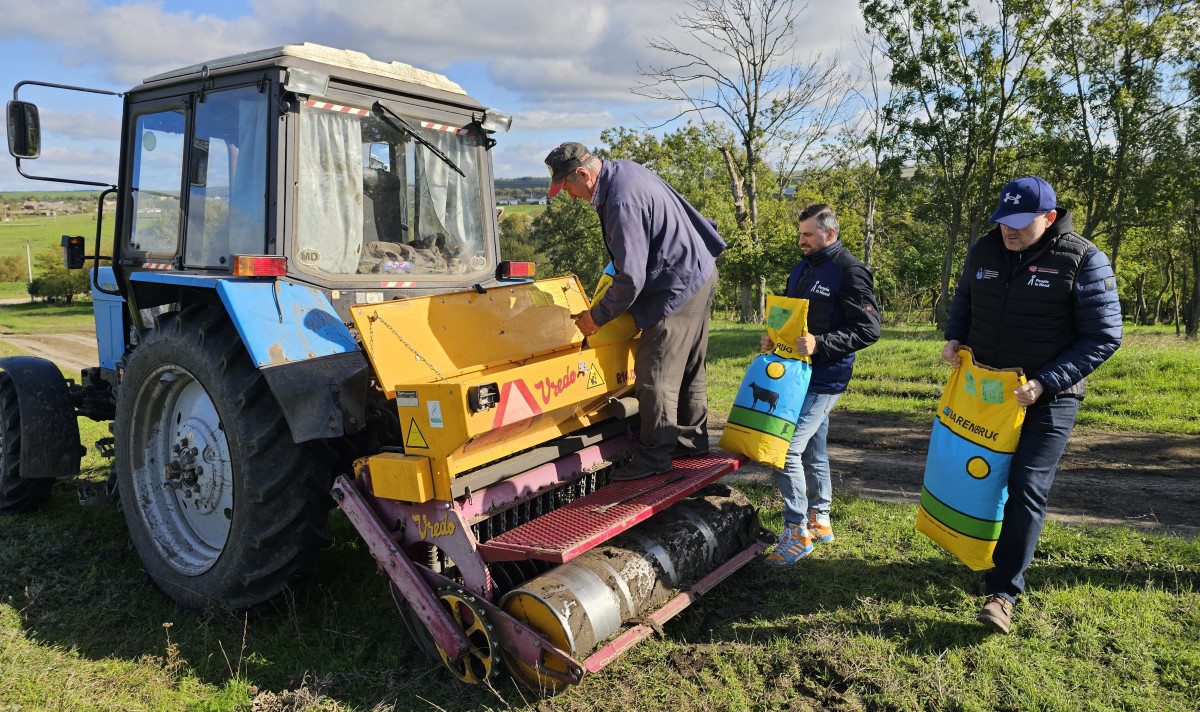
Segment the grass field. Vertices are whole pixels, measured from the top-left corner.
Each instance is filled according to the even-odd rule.
[[[70,305],[52,305],[41,302],[25,304],[0,305],[0,333],[28,334],[39,333],[53,333],[94,329],[95,322],[91,300],[86,300],[81,303],[77,302]]]
[[[503,206],[506,213],[511,214],[513,213],[526,215],[533,219],[545,211],[546,206],[540,205],[526,204],[528,205],[515,205]]]
[[[42,252],[61,253],[61,235],[83,235],[86,239],[86,254],[90,256],[95,250],[96,213],[55,217],[44,217],[0,222],[0,257],[17,256],[24,260],[26,256],[25,246],[28,241],[33,257]],[[101,253],[111,255],[114,215],[106,214],[104,218]]]
[[[1176,338],[1168,327],[1139,327],[1126,325],[1123,346],[1088,379],[1088,393],[1077,420],[1079,426],[1121,431],[1200,434],[1200,369],[1200,343]],[[931,326],[910,326],[903,329],[884,328],[881,340],[857,355],[853,380],[837,407],[851,410],[884,413],[921,423],[931,422],[940,393],[951,368],[939,357],[945,339]],[[710,326],[709,377],[710,402],[714,411],[727,413],[746,367],[758,351],[758,343],[764,327],[715,320]]]
[[[972,621],[979,602],[979,578],[913,530],[913,508],[838,495],[833,505],[838,541],[822,546],[798,567],[779,570],[754,562],[665,626],[665,638],[648,640],[565,694],[542,703],[504,677],[491,688],[460,688],[440,666],[416,654],[366,547],[339,512],[331,514],[332,545],[320,552],[316,573],[258,618],[216,610],[200,616],[172,606],[146,578],[128,545],[123,515],[113,507],[77,505],[75,487],[103,482],[108,464],[91,452],[78,479],[57,484],[51,505],[32,515],[0,518],[0,710],[253,710],[264,712],[331,710],[655,710],[1190,710],[1200,708],[1200,540],[1141,533],[1130,528],[1048,525],[1028,574],[1030,590],[1016,609],[1014,635],[993,637]],[[1197,348],[1151,330],[1133,329],[1119,354],[1089,382],[1093,394],[1079,416],[1085,426],[1193,434],[1198,413],[1190,395],[1200,391]],[[942,341],[929,329],[891,330],[860,358],[855,386],[839,408],[880,411],[926,423],[947,370],[937,357]],[[746,364],[756,350],[761,327],[713,323],[710,376],[713,409],[726,409]],[[778,498],[772,487],[744,483],[741,488],[760,508],[763,525],[779,531]],[[80,420],[87,443],[107,434],[107,425]],[[1108,411],[1145,400],[1116,419]]]

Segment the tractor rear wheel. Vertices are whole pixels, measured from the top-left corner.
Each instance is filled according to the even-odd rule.
[[[172,600],[197,610],[219,603],[238,610],[268,601],[310,568],[316,550],[327,541],[324,525],[332,500],[328,493],[332,466],[328,447],[315,443],[296,444],[276,401],[224,311],[218,307],[194,307],[163,319],[126,358],[124,375],[118,395],[114,428],[119,494],[133,544],[151,578]]]
[[[0,372],[0,513],[26,512],[34,509],[49,498],[53,479],[28,479],[20,477],[21,436],[21,421],[17,393],[11,377],[7,372]]]

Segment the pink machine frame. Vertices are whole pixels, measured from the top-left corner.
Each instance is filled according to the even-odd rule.
[[[539,633],[498,608],[488,562],[530,559],[563,563],[605,541],[737,469],[745,460],[742,456],[719,454],[676,460],[673,472],[640,480],[613,483],[483,543],[477,542],[470,525],[500,510],[532,498],[610,464],[615,455],[632,444],[628,438],[618,436],[453,500],[410,504],[373,496],[368,474],[352,480],[339,475],[330,494],[366,542],[381,571],[385,572],[446,656],[457,661],[467,654],[469,642],[434,592],[449,587],[463,591],[490,619],[498,644],[544,676],[568,683],[578,683],[586,673],[598,671],[763,551],[769,543],[758,540],[647,617],[645,621],[626,630],[581,662],[546,641]],[[454,581],[412,559],[407,553],[423,545],[434,546],[455,563],[461,581]],[[556,665],[545,665],[553,657]]]

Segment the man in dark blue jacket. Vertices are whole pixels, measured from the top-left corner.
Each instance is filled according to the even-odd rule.
[[[1031,562],[1044,520],[1049,491],[1086,389],[1086,377],[1116,351],[1122,338],[1122,321],[1114,274],[1106,254],[1074,232],[1069,211],[1058,207],[1054,190],[1041,178],[1026,176],[1012,181],[1001,191],[998,208],[990,219],[999,226],[979,239],[970,249],[952,302],[942,357],[954,367],[960,364],[955,348],[961,344],[971,347],[976,362],[996,368],[1021,368],[1029,380],[1015,391],[1018,403],[1026,408],[1024,423],[1010,467],[1008,493],[1000,535],[993,553],[994,568],[984,575],[986,599],[977,620],[1002,633],[1009,632],[1012,607],[1025,586],[1024,572]]]
[[[708,407],[705,368],[709,316],[717,284],[715,257],[726,248],[714,222],[703,217],[675,190],[647,168],[627,160],[602,161],[581,144],[572,142],[559,145],[545,158],[552,177],[549,197],[564,189],[574,199],[588,199],[596,209],[616,274],[606,294],[589,310],[573,316],[585,337],[628,310],[642,332],[635,355],[635,384],[641,420],[640,441],[631,461],[611,474],[613,480],[629,480],[669,472],[673,457],[707,453],[709,448],[707,426]]]
[[[807,334],[795,340],[798,355],[811,357],[812,367],[809,389],[802,404],[800,418],[788,448],[784,469],[773,474],[783,500],[784,531],[766,562],[777,565],[793,564],[812,551],[814,541],[833,541],[830,517],[832,490],[826,444],[830,413],[851,378],[856,352],[876,342],[880,335],[880,317],[870,270],[848,251],[838,239],[838,222],[833,208],[826,204],[810,205],[799,212],[799,243],[804,257],[789,276],[785,296],[809,300]],[[764,353],[772,350],[775,344],[764,334],[761,345]]]

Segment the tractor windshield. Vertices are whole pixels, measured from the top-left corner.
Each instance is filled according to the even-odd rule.
[[[404,116],[379,103],[373,111],[311,100],[301,105],[297,175],[297,245],[292,258],[303,269],[335,276],[366,275],[391,281],[479,276],[494,265],[485,231],[480,159],[481,134],[465,127],[443,125],[413,116]]]

